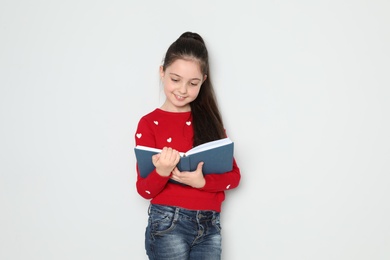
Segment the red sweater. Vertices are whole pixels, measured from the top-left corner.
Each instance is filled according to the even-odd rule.
[[[138,193],[146,199],[152,199],[151,204],[158,204],[181,207],[192,210],[213,210],[219,212],[221,211],[221,205],[225,197],[224,191],[237,187],[240,180],[240,171],[234,159],[232,171],[222,174],[207,174],[205,177],[206,183],[204,187],[199,189],[188,186],[168,182],[169,177],[162,177],[154,170],[145,178],[140,177],[137,166],[137,181],[136,185]],[[160,109],[156,109],[140,119],[135,136],[135,141],[136,145],[140,145],[158,148],[171,147],[181,152],[185,152],[193,147],[193,132],[191,112],[168,112]]]

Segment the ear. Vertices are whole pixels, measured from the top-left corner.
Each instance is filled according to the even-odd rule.
[[[163,66],[160,66],[159,71],[160,75],[160,79],[162,79],[164,77],[165,73],[164,68],[163,70]]]
[[[203,80],[202,84],[207,78],[207,75],[204,75]]]

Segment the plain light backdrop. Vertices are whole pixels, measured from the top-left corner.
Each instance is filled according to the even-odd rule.
[[[195,31],[203,36],[209,49],[214,83],[228,134],[236,143],[235,155],[242,172],[242,182],[238,188],[228,192],[222,211],[223,260],[303,260],[390,260],[390,119],[390,30],[390,2],[385,0],[273,1],[162,1],[86,0],[54,1],[0,0],[0,260],[66,260],[145,259],[144,240],[148,202],[140,197],[135,189],[134,135],[139,118],[160,105],[164,100],[158,76],[158,69],[167,48],[184,31]]]

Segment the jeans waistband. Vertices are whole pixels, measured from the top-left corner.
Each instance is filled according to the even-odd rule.
[[[150,204],[149,209],[149,213],[151,209],[160,210],[160,211],[169,212],[173,214],[181,214],[186,216],[190,218],[207,220],[208,219],[214,219],[214,218],[219,216],[219,212],[214,211],[210,210],[191,210],[179,207],[162,205],[156,204]]]

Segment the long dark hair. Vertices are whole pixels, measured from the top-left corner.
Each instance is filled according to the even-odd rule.
[[[165,71],[168,66],[178,59],[193,60],[197,61],[199,63],[202,74],[208,76],[201,86],[200,91],[197,97],[190,105],[193,119],[192,120],[194,132],[193,145],[194,146],[210,141],[221,139],[226,137],[222,118],[218,106],[213,86],[211,81],[209,63],[208,52],[204,40],[199,34],[191,32],[184,32],[177,40],[171,44],[166,53],[163,64],[163,70]]]

